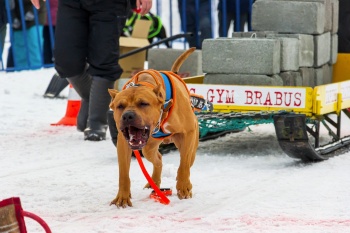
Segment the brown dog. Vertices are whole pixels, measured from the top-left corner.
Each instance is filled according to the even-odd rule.
[[[180,77],[176,74],[184,61],[196,48],[190,48],[177,59],[172,67],[171,72],[150,70],[141,71],[132,77],[120,93],[116,90],[108,89],[112,99],[110,106],[114,113],[114,117],[119,134],[118,135],[117,147],[119,170],[119,189],[117,197],[110,203],[120,207],[132,206],[131,199],[130,183],[129,172],[132,150],[142,150],[144,157],[153,164],[152,179],[159,188],[161,183],[162,161],[162,156],[158,150],[159,146],[164,140],[165,143],[174,142],[180,153],[180,164],[177,174],[177,185],[176,183],[177,194],[180,199],[192,198],[192,185],[190,181],[190,168],[194,162],[199,140],[199,134],[198,121],[192,109],[189,92],[185,84]],[[150,188],[148,182],[144,188]]]

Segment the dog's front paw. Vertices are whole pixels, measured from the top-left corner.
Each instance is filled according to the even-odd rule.
[[[176,187],[177,191],[177,195],[179,199],[187,199],[192,198],[192,184],[189,182],[184,182],[178,181]]]
[[[130,199],[131,199],[131,194],[129,194],[131,193],[127,194],[121,192],[118,192],[118,194],[114,200],[109,204],[112,205],[116,205],[119,209],[119,207],[126,208],[128,206],[132,207],[132,203]]]

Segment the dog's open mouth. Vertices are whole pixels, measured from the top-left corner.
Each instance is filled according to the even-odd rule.
[[[133,126],[128,126],[121,130],[131,149],[136,150],[142,149],[146,144],[149,137],[150,132],[149,127],[146,126],[142,128],[140,128]]]

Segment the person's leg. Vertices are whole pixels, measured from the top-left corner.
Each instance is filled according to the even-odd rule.
[[[228,11],[226,14],[226,18],[224,19],[223,20],[223,15],[222,10],[219,10],[218,13],[219,30],[219,36],[221,37],[228,36],[228,33],[227,35],[230,26],[231,20],[231,15]],[[225,29],[224,28],[224,21],[225,23]],[[227,30],[225,31],[223,30]]]
[[[241,13],[240,22],[240,31],[244,32],[245,30],[245,25],[248,21],[248,14],[246,13]]]
[[[22,31],[14,30],[13,33],[13,39],[11,44],[12,50],[13,64],[16,69],[21,69],[28,68],[27,51],[24,40],[23,33]]]
[[[41,68],[42,64],[42,58],[41,54],[42,48],[41,50],[42,44],[42,39],[37,35],[42,35],[42,26],[34,26],[27,29],[27,40],[29,51],[29,55],[30,67],[38,69]]]
[[[61,77],[65,78],[80,75],[82,74],[86,66],[86,60],[88,53],[88,47],[89,13],[81,8],[79,2],[66,0],[66,1],[61,0],[59,3],[57,15],[57,20],[55,34],[55,44],[54,49],[55,67]]]
[[[26,29],[26,38],[25,38],[22,30],[18,31],[14,31],[13,36],[13,41],[14,63],[15,67],[20,69],[33,68],[40,68],[42,63],[41,64],[40,43],[37,30],[41,32],[42,27],[38,28],[34,26]]]
[[[55,66],[58,73],[61,78],[66,78],[73,86],[82,99],[81,102],[81,107],[77,119],[77,128],[80,132],[86,129],[89,107],[90,91],[92,82],[92,78],[87,72],[87,62],[86,62],[88,51],[88,43],[89,13],[81,8],[79,2],[67,1],[59,1],[57,16],[57,20],[55,32],[55,44],[54,48]]]
[[[51,43],[50,30],[48,25],[45,25],[43,28],[43,54],[44,64],[49,64],[53,63],[54,59],[53,58],[52,46]],[[55,26],[52,27],[54,33],[55,30]]]
[[[0,28],[0,57],[2,57],[2,55],[4,47],[5,40],[6,34],[7,29],[6,24],[1,27]],[[2,60],[1,58],[0,60]]]
[[[84,138],[87,140],[99,141],[100,140],[105,140],[107,127],[107,113],[111,99],[107,89],[113,89],[115,80],[119,79],[123,71],[118,62],[119,58],[119,38],[126,21],[126,16],[128,5],[128,0],[117,0],[113,1],[103,0],[91,6],[86,6],[90,13],[89,28],[90,33],[88,38],[89,48],[88,58],[89,68],[89,72],[92,76],[92,83],[90,92],[89,109],[89,115],[87,125],[87,127],[84,132]]]
[[[206,39],[212,38],[213,37],[211,23],[211,19],[210,2],[212,1],[208,1],[204,3],[202,3],[200,4],[199,11],[199,22],[200,40],[200,44],[198,48],[201,49],[203,40]]]
[[[195,16],[196,18],[195,5],[195,1],[193,0],[178,0],[178,6],[180,15],[181,23],[181,27],[184,32],[192,32],[194,36],[187,38],[187,41],[189,45],[189,47],[196,47],[196,43],[198,35],[198,30],[196,30],[196,21]]]

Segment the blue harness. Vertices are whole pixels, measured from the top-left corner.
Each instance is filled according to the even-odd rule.
[[[160,73],[163,79],[165,88],[166,96],[166,97],[163,110],[164,109],[166,109],[169,103],[169,102],[173,97],[173,93],[172,89],[173,89],[171,82],[168,76],[161,72]],[[171,135],[171,133],[164,133],[161,127],[161,125],[158,125],[159,126],[155,128],[152,134],[152,137],[158,139],[164,138]],[[160,124],[160,122],[158,123]]]

